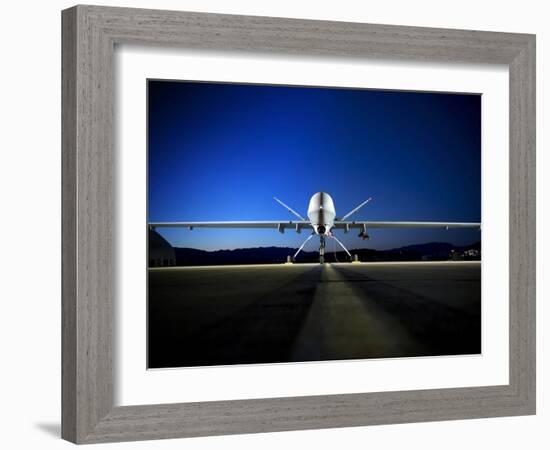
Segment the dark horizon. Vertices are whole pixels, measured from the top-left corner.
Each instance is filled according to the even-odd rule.
[[[479,222],[481,218],[481,102],[480,95],[266,85],[148,80],[148,221],[265,220],[290,220],[294,219],[271,198],[276,196],[304,215],[310,196],[317,191],[329,192],[335,201],[339,217],[370,196],[374,200],[353,217],[358,220],[430,220]],[[288,231],[282,235],[275,230],[163,229],[158,231],[174,246],[208,250],[269,246],[298,247],[308,235]],[[450,242],[454,245],[463,245],[482,239],[478,230],[377,230],[370,230],[371,240],[363,242],[353,233],[335,232],[348,248],[370,248],[379,250],[432,241]],[[318,240],[308,242],[306,250],[316,249]]]
[[[209,251],[193,248],[174,247],[174,259],[167,265],[180,267],[193,266],[222,266],[272,264],[281,264],[287,262],[297,249],[289,247],[269,247],[242,248],[229,250],[225,249]],[[384,250],[366,249],[350,249],[351,257],[362,263],[375,262],[432,261],[449,261],[454,260],[481,261],[481,242],[476,242],[466,246],[455,246],[449,243],[433,242]],[[329,263],[350,261],[349,256],[341,249],[336,249],[325,254],[325,261]],[[302,251],[294,262],[298,264],[307,263],[318,263],[318,252],[314,250]],[[154,260],[149,267],[162,267],[166,265]]]
[[[460,245],[456,245],[446,241],[437,241],[423,242],[396,247],[391,247],[380,249],[372,247],[365,247],[347,248],[350,252],[362,250],[373,250],[383,252],[401,249],[406,247],[439,244],[446,244],[458,247],[471,247],[482,244],[479,238],[477,241],[473,241],[468,244]],[[185,247],[175,246],[174,249],[182,249],[199,250],[209,252],[243,250],[262,249],[267,248],[290,249],[298,250],[298,247],[290,247],[282,245],[260,245],[256,246],[231,248],[223,248],[212,250],[205,250],[194,247]],[[316,252],[314,245],[312,243],[310,252]],[[342,247],[335,246],[338,252],[343,252]],[[327,253],[332,253],[332,245],[330,251],[327,250]]]

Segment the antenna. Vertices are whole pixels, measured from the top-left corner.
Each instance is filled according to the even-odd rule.
[[[307,220],[305,219],[299,214],[294,210],[288,206],[276,197],[273,197],[273,199],[284,207],[291,213],[298,217],[299,218],[303,221]]]

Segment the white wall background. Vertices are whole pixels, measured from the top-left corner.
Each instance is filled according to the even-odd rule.
[[[60,397],[60,34],[60,10],[73,5],[70,1],[50,0],[3,3],[0,29],[2,64],[0,72],[0,196],[2,253],[0,257],[0,361],[0,412],[2,427],[0,441],[2,448],[69,448],[70,444],[59,439]],[[382,2],[271,0],[261,2],[249,0],[192,0],[126,1],[101,1],[103,5],[123,6],[395,24],[536,33],[537,37],[538,219],[538,416],[323,430],[117,444],[117,448],[236,448],[242,449],[315,447],[323,449],[362,447],[424,449],[500,448],[549,448],[550,398],[546,376],[549,357],[549,310],[542,300],[549,295],[548,264],[542,257],[550,251],[548,237],[541,231],[549,227],[548,207],[542,208],[550,187],[550,180],[542,177],[550,168],[548,154],[542,154],[548,140],[549,103],[548,42],[550,38],[550,24],[544,1],[525,0],[520,2],[465,0],[459,2],[388,0]],[[29,260],[42,262],[30,267]]]

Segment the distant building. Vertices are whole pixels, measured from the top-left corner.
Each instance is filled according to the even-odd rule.
[[[480,251],[476,249],[469,249],[464,252],[464,255],[465,257],[475,259],[480,257]]]
[[[459,261],[468,260],[481,260],[481,252],[477,249],[473,248],[462,251],[452,249],[449,256],[451,260]]]
[[[148,253],[149,267],[153,267],[176,266],[176,261],[175,250],[170,244],[170,243],[154,230],[150,229],[148,236]]]

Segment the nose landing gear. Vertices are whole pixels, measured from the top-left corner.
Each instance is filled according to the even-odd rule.
[[[319,262],[320,264],[324,264],[325,245],[325,235],[320,235],[320,239],[319,256]]]

